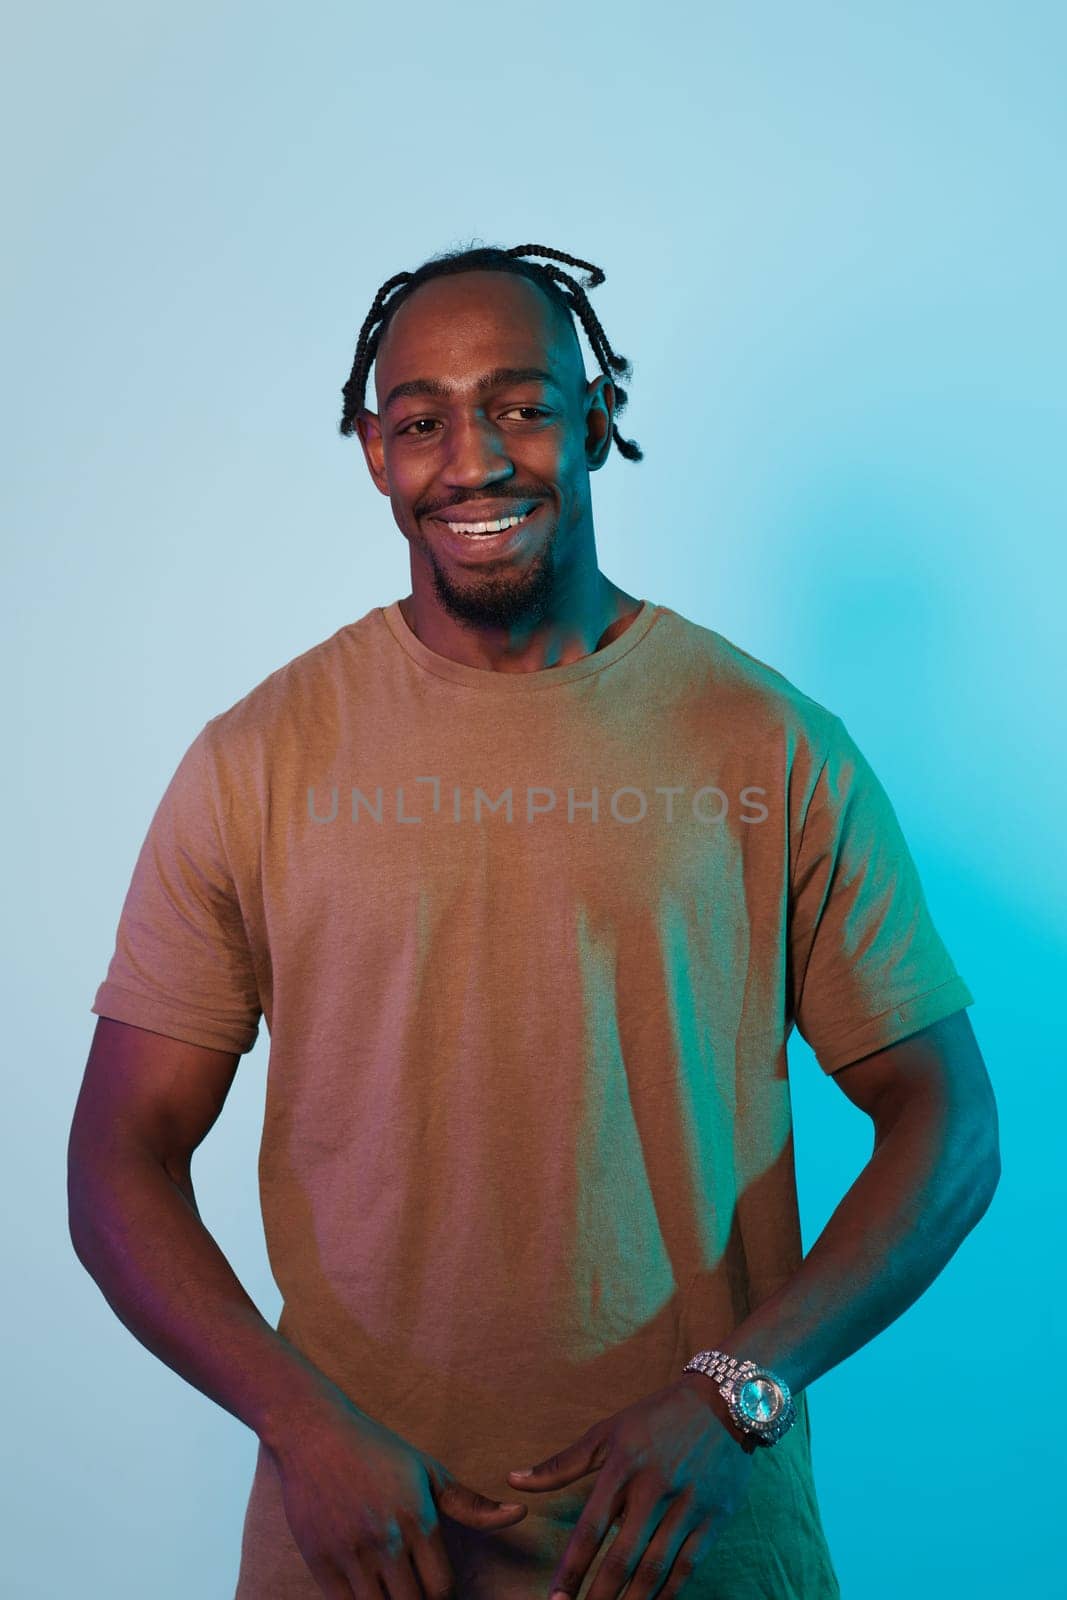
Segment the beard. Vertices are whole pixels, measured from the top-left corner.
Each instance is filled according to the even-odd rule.
[[[495,628],[532,627],[548,616],[555,585],[554,549],[557,530],[555,528],[536,557],[520,566],[501,562],[495,571],[464,569],[459,577],[439,561],[431,543],[420,538],[418,543],[432,570],[435,592],[440,603],[459,625],[474,628]]]

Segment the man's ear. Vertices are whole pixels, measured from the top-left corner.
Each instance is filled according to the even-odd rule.
[[[356,416],[356,428],[371,477],[382,494],[388,495],[389,491],[384,466],[384,449],[381,428],[377,414],[363,407]]]
[[[611,449],[615,399],[614,384],[604,374],[590,382],[586,414],[586,451],[587,465],[590,472],[598,470],[605,464]]]

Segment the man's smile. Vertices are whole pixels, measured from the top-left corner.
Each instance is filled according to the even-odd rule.
[[[527,529],[537,523],[544,502],[537,502],[529,511],[522,514],[508,512],[491,517],[479,516],[476,508],[454,508],[447,514],[443,513],[431,518],[442,531],[444,545],[450,551],[468,559],[472,556],[487,557],[506,552],[510,553],[525,537]],[[465,513],[462,518],[457,514],[460,509]]]

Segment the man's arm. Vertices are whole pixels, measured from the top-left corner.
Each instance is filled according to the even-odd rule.
[[[276,1426],[298,1407],[319,1397],[329,1381],[267,1323],[241,1285],[220,1248],[200,1218],[191,1179],[191,1155],[218,1118],[240,1057],[99,1017],[67,1145],[69,1226],[75,1252],[121,1321],[141,1343],[187,1381],[245,1423],[270,1446]]]
[[[718,1345],[725,1351],[770,1367],[797,1393],[867,1343],[898,1317],[929,1287],[988,1208],[1000,1178],[999,1127],[993,1090],[966,1011],[961,1010],[910,1037],[837,1070],[833,1077],[844,1093],[873,1119],[874,1153],[844,1197],[795,1274]],[[699,1372],[683,1375],[722,1414],[725,1405],[713,1383]]]

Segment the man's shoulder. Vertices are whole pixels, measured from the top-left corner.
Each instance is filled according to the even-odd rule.
[[[844,729],[839,716],[782,672],[712,627],[697,622],[666,607],[670,618],[673,662],[681,680],[700,699],[734,725],[789,732],[825,750]]]
[[[230,705],[210,718],[207,725],[213,742],[235,750],[246,742],[274,738],[284,725],[314,726],[337,711],[343,694],[359,682],[381,640],[381,608],[375,605],[358,619],[343,626],[273,670]]]

